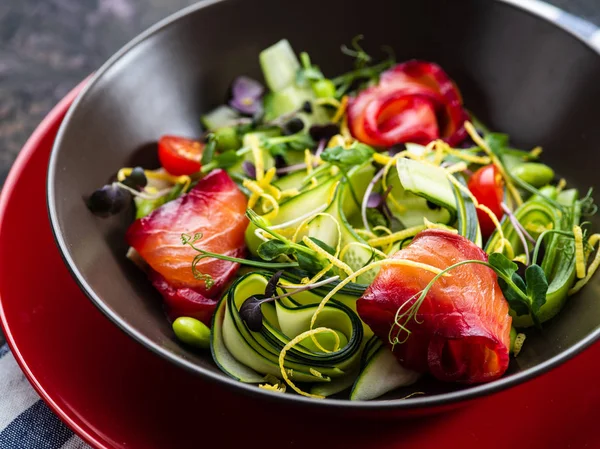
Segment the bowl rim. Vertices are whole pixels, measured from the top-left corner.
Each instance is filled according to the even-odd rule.
[[[53,236],[65,265],[80,288],[96,307],[120,329],[139,343],[159,356],[182,368],[199,375],[208,380],[226,385],[243,393],[262,398],[288,403],[293,403],[330,409],[377,410],[401,410],[420,409],[446,406],[492,394],[523,383],[541,375],[572,358],[600,339],[600,326],[570,348],[539,364],[513,375],[464,389],[430,396],[414,397],[409,400],[400,399],[361,401],[328,398],[317,400],[299,395],[277,393],[235,380],[225,374],[211,371],[174,354],[151,340],[113,312],[95,292],[85,279],[72,258],[68,247],[63,237],[56,207],[54,184],[57,173],[57,159],[68,127],[79,106],[87,94],[112,66],[124,57],[134,48],[164,29],[168,28],[181,19],[206,8],[231,0],[206,0],[186,7],[164,18],[138,35],[118,50],[93,74],[75,99],[63,119],[52,148],[47,172],[46,191],[47,208]],[[550,6],[560,12],[566,14],[560,9],[536,0],[492,0],[551,24],[568,34],[600,56],[600,49],[563,24],[545,15],[534,6],[542,3],[546,8]]]

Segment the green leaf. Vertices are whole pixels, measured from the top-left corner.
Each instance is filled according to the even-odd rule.
[[[335,249],[326,243],[314,237],[309,237],[309,239],[322,249],[326,251],[328,253],[332,255],[336,254],[335,253]]]
[[[529,301],[525,301],[522,295],[514,289],[502,278],[498,278],[498,282],[505,298],[509,304],[510,307],[518,316],[530,314],[530,305]],[[512,281],[523,294],[526,290],[526,285],[522,278],[516,273],[514,273],[511,278]]]
[[[316,256],[312,255],[308,253],[297,251],[295,255],[300,269],[304,270],[310,273],[316,273],[323,269],[325,265],[321,259]]]
[[[488,261],[496,270],[498,274],[502,274],[508,278],[511,279],[518,269],[517,264],[509,259],[501,253],[496,252],[489,255]]]
[[[531,307],[531,311],[536,316],[540,309],[546,302],[546,294],[548,290],[548,281],[542,268],[539,265],[535,264],[528,267],[525,272],[525,277],[527,286],[526,291],[527,295],[531,298],[532,302]]]
[[[273,239],[262,243],[257,249],[258,255],[264,260],[270,261],[282,255],[292,254],[295,251],[288,244],[279,240]]]
[[[484,138],[485,141],[488,145],[494,154],[501,156],[504,152],[508,145],[509,141],[509,137],[507,134],[497,133],[487,133]]]
[[[235,150],[230,150],[219,154],[214,157],[216,163],[219,168],[228,168],[236,164],[241,158],[236,152]]]
[[[288,142],[289,147],[294,150],[299,151],[303,151],[308,148],[312,148],[316,145],[314,141],[309,134],[299,133],[294,135],[298,137]]]
[[[217,144],[217,137],[212,133],[208,135],[208,142],[205,146],[203,152],[201,160],[201,165],[206,165],[212,161],[215,151]]]
[[[347,149],[341,146],[337,146],[326,149],[321,155],[321,159],[336,165],[348,166],[359,165],[370,159],[374,153],[373,149],[367,145],[355,142],[352,146]]]
[[[272,145],[267,148],[270,153],[273,157],[280,156],[285,156],[287,152],[287,147],[285,144],[281,143],[282,144],[278,144]]]

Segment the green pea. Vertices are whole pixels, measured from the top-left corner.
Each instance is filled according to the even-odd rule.
[[[203,323],[195,318],[187,317],[178,317],[173,323],[172,328],[177,338],[184,343],[202,349],[208,349],[210,346],[210,329]]]
[[[217,146],[220,151],[236,150],[240,148],[241,142],[238,136],[236,129],[232,127],[225,127],[218,129],[215,133],[217,140]]]
[[[512,170],[512,174],[535,187],[541,187],[547,185],[554,177],[554,173],[553,169],[546,165],[541,163],[528,162],[515,166]]]
[[[331,80],[327,79],[320,79],[312,84],[312,88],[315,94],[319,98],[329,98],[335,96],[336,89],[334,84]]]

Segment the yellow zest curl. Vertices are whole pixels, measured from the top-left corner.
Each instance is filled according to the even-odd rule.
[[[600,251],[596,246],[600,241],[600,234],[593,234],[588,240],[588,244],[590,248],[595,248],[596,252],[594,259],[590,265],[587,270],[587,274],[581,279],[569,290],[568,294],[572,295],[578,292],[581,288],[587,284],[596,271],[600,265]],[[590,254],[592,250],[589,250],[586,257]]]
[[[386,236],[379,237],[372,239],[368,240],[368,244],[375,247],[381,247],[414,236],[420,232],[426,229],[426,225],[419,225],[399,231]]]
[[[336,342],[335,350],[339,349],[340,341],[339,337],[335,331],[329,328],[323,327],[313,329],[303,332],[286,344],[280,353],[278,361],[282,377],[287,384],[298,394],[308,397],[320,399],[324,398],[324,396],[311,394],[303,391],[295,385],[288,375],[288,370],[285,369],[285,356],[289,350],[310,336],[313,337],[317,334],[327,332],[331,333],[335,336]]]
[[[332,123],[336,123],[341,120],[344,115],[346,111],[349,99],[348,96],[344,96],[341,101],[339,106],[335,114],[332,119]]]
[[[523,346],[524,342],[526,338],[526,335],[522,333],[518,333],[516,337],[514,342],[513,351],[513,355],[516,357],[520,352]]]
[[[582,229],[578,226],[574,226],[573,231],[575,242],[576,269],[577,278],[581,279],[585,277],[586,275],[585,256],[584,252],[583,239]]]
[[[530,155],[535,158],[539,157],[541,154],[543,150],[541,146],[537,146],[530,151]]]
[[[335,266],[343,271],[350,276],[354,273],[352,269],[346,264],[333,255],[330,254],[319,246],[306,236],[302,240],[306,246],[314,251],[321,256],[327,259],[331,263]]]

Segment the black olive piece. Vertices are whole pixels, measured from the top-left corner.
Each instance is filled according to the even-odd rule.
[[[335,135],[339,134],[340,130],[339,126],[332,123],[322,125],[314,125],[310,127],[309,132],[312,139],[317,142],[321,140],[329,141]]]
[[[282,155],[277,155],[274,157],[275,161],[275,167],[278,168],[283,168],[287,166],[288,165],[285,159]]]
[[[138,166],[133,169],[130,175],[125,178],[122,183],[127,186],[134,189],[142,188],[147,185],[147,179],[144,172],[143,168]]]
[[[304,122],[299,118],[294,118],[290,120],[289,120],[283,127],[284,134],[289,135],[295,134],[303,130],[304,128]]]
[[[438,210],[442,207],[428,200],[426,202],[428,208],[432,210]]]
[[[93,192],[86,202],[88,209],[95,215],[102,217],[108,217],[116,214],[123,210],[128,205],[131,200],[131,193],[115,184],[109,184]]]
[[[302,106],[301,110],[309,114],[312,114],[313,110],[312,103],[309,101],[305,101]]]
[[[389,152],[391,156],[394,156],[399,153],[405,150],[406,150],[406,146],[404,143],[400,143],[394,145],[389,148]]]

